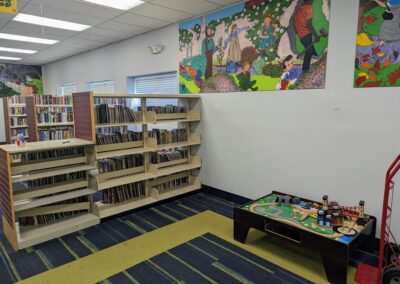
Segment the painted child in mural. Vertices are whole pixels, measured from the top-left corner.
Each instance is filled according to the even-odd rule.
[[[248,30],[248,27],[246,27],[238,28],[237,24],[233,24],[231,30],[231,32],[225,42],[225,46],[229,45],[227,55],[227,64],[226,71],[231,74],[236,73],[236,72],[238,68],[238,63],[240,62],[241,58],[241,49],[240,42],[238,37],[241,32]]]
[[[189,77],[193,80],[197,87],[201,88],[203,84],[202,75],[203,77],[201,70],[196,70],[192,67],[191,63],[189,63],[184,66],[183,67],[183,72],[187,73]]]
[[[288,55],[284,60],[282,63],[282,67],[283,73],[276,87],[277,90],[287,90],[287,88],[291,85],[295,84],[295,83],[300,76],[301,74],[301,70],[297,70],[293,63],[293,57],[292,55]]]
[[[388,19],[384,21],[380,28],[378,38],[380,41],[380,47],[386,42],[391,42],[400,40],[400,0],[390,0],[386,2],[379,0],[372,0],[380,6],[384,8],[388,8],[389,12],[393,15],[393,19]]]
[[[262,28],[259,32],[260,41],[259,48],[262,51],[269,49],[275,42],[276,40],[277,31],[278,27],[277,25],[272,23],[272,16],[268,14],[265,18],[264,21]]]
[[[300,37],[301,42],[305,49],[305,54],[303,62],[303,73],[307,72],[310,68],[311,62],[313,56],[318,56],[318,55],[313,44],[321,39],[315,30],[312,22],[313,20],[313,9],[312,5],[314,0],[303,0],[303,3],[295,13],[294,20],[296,34]]]
[[[213,75],[213,55],[218,49],[215,44],[215,42],[212,35],[212,31],[211,27],[207,26],[205,32],[207,37],[203,40],[202,45],[202,55],[206,57],[206,64],[205,79],[211,78]]]
[[[250,70],[251,68],[251,63],[247,61],[244,61],[242,65],[242,71],[241,71],[237,74],[237,78],[239,82],[239,87],[244,90],[246,91],[250,89],[253,91],[257,91],[259,87],[255,87],[253,86],[257,83],[256,80],[252,80],[252,75]]]

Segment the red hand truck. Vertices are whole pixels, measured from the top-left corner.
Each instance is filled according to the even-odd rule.
[[[393,211],[393,204],[394,186],[395,184],[393,180],[400,168],[400,154],[394,161],[389,168],[386,175],[385,187],[383,204],[380,239],[380,246],[378,267],[374,267],[366,264],[360,264],[357,268],[355,279],[358,283],[365,284],[400,284],[400,247],[390,228],[391,224],[391,219]]]

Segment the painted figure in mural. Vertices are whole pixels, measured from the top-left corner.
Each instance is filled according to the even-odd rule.
[[[247,27],[239,28],[238,28],[237,24],[233,24],[231,30],[231,32],[225,42],[225,47],[229,44],[227,56],[227,64],[226,71],[231,74],[236,72],[238,67],[238,63],[241,59],[241,49],[240,42],[238,37],[240,33],[247,30],[248,29]]]
[[[259,32],[260,41],[259,48],[261,51],[266,50],[272,46],[275,43],[276,39],[278,25],[272,23],[272,17],[271,15],[267,15],[264,20],[264,22],[262,28]]]
[[[280,81],[277,85],[276,88],[278,90],[287,90],[288,87],[296,82],[299,76],[299,72],[297,72],[294,66],[293,61],[293,57],[292,55],[288,55],[284,60],[281,67],[282,67],[283,73],[281,76]]]
[[[201,70],[196,70],[192,67],[191,63],[186,64],[188,65],[183,66],[183,72],[187,73],[189,77],[193,80],[198,87],[201,88],[203,84],[202,75],[203,77]]]
[[[242,71],[237,74],[237,80],[238,78],[240,88],[246,91],[250,89],[253,91],[257,91],[259,87],[255,87],[253,86],[257,83],[256,80],[252,80],[252,75],[250,69],[251,69],[251,65],[250,62],[246,61],[244,61],[242,65]]]
[[[218,49],[215,44],[214,40],[212,36],[212,31],[211,27],[207,26],[205,32],[207,37],[203,40],[202,45],[202,55],[206,57],[206,66],[205,79],[211,78],[213,75],[213,55]]]
[[[372,0],[380,6],[384,8],[388,8],[387,13],[391,14],[394,16],[389,18],[384,21],[380,28],[378,38],[380,41],[380,47],[386,42],[391,42],[395,41],[400,40],[400,0],[390,0],[386,2],[379,0]]]
[[[307,72],[310,68],[312,56],[318,56],[314,46],[314,43],[319,41],[320,39],[312,23],[313,19],[313,9],[312,5],[314,0],[303,0],[303,3],[295,13],[294,20],[295,26],[295,30],[301,41],[305,49],[305,54],[303,64],[303,72]]]

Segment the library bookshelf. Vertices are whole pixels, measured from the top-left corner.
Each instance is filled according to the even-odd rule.
[[[4,118],[5,124],[6,140],[7,144],[13,143],[18,139],[18,134],[22,134],[26,138],[28,138],[27,114],[26,111],[26,96],[14,96],[12,97],[4,98],[3,100]]]
[[[70,139],[75,137],[75,132],[73,116],[73,109],[72,98],[67,96],[63,97],[51,96],[46,96],[54,98],[57,102],[55,104],[51,99],[44,102],[43,96],[32,96],[26,99],[26,106],[28,123],[28,132],[30,139],[29,141],[34,142],[57,140]],[[42,114],[49,116],[50,114],[53,118],[48,118],[49,121],[44,121]],[[61,121],[51,121],[57,116],[62,117]],[[69,112],[72,118],[67,119],[64,115],[68,115]],[[71,103],[67,102],[68,98]]]
[[[0,166],[0,203],[2,211],[3,230],[12,247],[16,250],[26,248],[97,224],[101,221],[93,211],[93,195],[96,191],[94,178],[90,175],[94,169],[89,158],[89,153],[93,151],[93,142],[79,139],[53,141],[28,143],[22,147],[14,145],[6,145],[0,146],[0,155],[2,162]]]
[[[201,189],[201,179],[197,176],[202,164],[201,158],[198,154],[202,136],[196,132],[201,116],[199,100],[201,96],[191,95],[137,95],[115,94],[95,94],[91,92],[73,94],[74,113],[76,134],[77,138],[89,140],[95,144],[93,154],[91,158],[94,167],[99,170],[96,180],[96,190],[103,193],[103,200],[94,203],[94,210],[101,219],[128,211],[166,199]],[[104,113],[111,117],[114,110],[118,106],[126,106],[127,102],[133,100],[141,103],[136,112],[137,120],[120,122],[110,121],[98,123],[101,105],[107,105],[108,109]],[[110,132],[113,128],[123,129],[128,132],[134,129],[141,129],[141,138],[134,141],[121,141],[117,143],[100,145],[97,135]],[[172,123],[176,124],[179,131],[184,132],[185,139],[171,143],[162,143],[154,137],[149,137],[149,130],[161,128]],[[122,159],[132,155],[142,155],[143,163],[134,167],[105,172],[101,172],[101,164],[105,161]],[[161,151],[172,151],[185,148],[185,157],[161,163],[151,163],[150,154],[156,155]],[[161,113],[163,112],[148,110],[159,106],[153,104],[150,108],[149,103],[156,104],[166,99],[172,99],[177,100],[179,107],[179,112]],[[140,184],[142,194],[126,199],[126,193],[119,188],[125,188],[133,184]],[[121,199],[117,202],[108,202],[108,198]],[[171,135],[175,130],[164,135]]]

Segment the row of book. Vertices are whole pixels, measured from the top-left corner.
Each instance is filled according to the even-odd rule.
[[[94,98],[94,104],[97,105],[105,104],[108,105],[121,105],[126,106],[127,100],[124,98],[96,98],[98,97]]]
[[[74,138],[75,134],[74,133],[74,129],[70,127],[60,128],[62,127],[56,127],[58,128],[42,129],[38,129],[39,142],[40,141],[49,141],[66,139],[70,139]]]
[[[185,149],[170,149],[162,151],[156,152],[151,152],[150,155],[150,160],[152,164],[156,164],[173,161],[184,159],[188,158],[188,151],[185,147]]]
[[[145,183],[146,182],[136,182],[138,183],[134,183],[116,187],[109,189],[103,191],[103,198],[102,202],[106,204],[116,204],[127,201],[135,199],[146,196]]]
[[[97,106],[96,107],[96,123],[99,124],[125,123],[132,122],[138,122],[142,120],[142,113],[134,111],[128,107],[122,106],[123,105],[110,106],[106,104],[102,104]]]
[[[77,211],[71,211],[49,214],[41,215],[19,218],[18,217],[18,222],[20,226],[35,226],[42,225],[64,220],[86,212],[88,211],[86,210],[81,210]],[[65,205],[89,202],[87,196],[82,197],[76,198],[61,202],[53,204],[51,205]]]
[[[24,118],[20,117],[11,117],[10,120],[10,125],[13,126],[22,126],[27,125],[27,118],[23,117]]]
[[[27,129],[25,128],[20,128],[16,129],[11,129],[11,136],[14,137],[19,136],[17,135],[22,135],[26,137],[28,132],[27,133]]]
[[[38,123],[62,123],[73,122],[73,114],[72,112],[54,113],[43,112],[37,114]]]
[[[38,113],[42,112],[49,113],[56,113],[69,112],[73,112],[73,110],[72,106],[68,105],[64,106],[37,106],[36,108],[36,112]]]
[[[99,160],[98,162],[99,168],[99,172],[102,173],[112,172],[127,169],[143,166],[144,164],[144,155],[142,154],[134,154],[136,155],[132,155],[121,157],[116,157],[107,159]]]
[[[72,96],[56,96],[48,95],[44,95],[42,96],[35,96],[35,101],[36,105],[71,105],[72,103]]]
[[[10,107],[9,113],[10,111],[10,115],[26,115],[26,107],[13,107],[11,109]]]
[[[185,186],[189,184],[189,179],[186,175],[186,177],[184,177],[172,180],[168,182],[154,186],[154,188],[156,188],[158,190],[159,194],[165,193],[174,189]]]
[[[185,113],[187,108],[180,106],[166,105],[168,106],[149,106],[147,107],[147,111],[151,111],[156,113],[157,114],[164,114],[181,113]]]
[[[114,127],[110,127],[96,128],[96,133],[101,134],[108,135],[120,133],[127,133],[128,131],[128,126],[112,126]]]
[[[83,147],[78,147],[74,148],[71,148],[59,149],[44,151],[25,153],[21,154],[21,162],[32,161],[40,160],[44,159],[63,158],[78,156],[84,156],[85,154],[85,148]]]
[[[80,172],[70,173],[48,177],[32,180],[30,180],[23,183],[29,188],[41,187],[43,186],[52,185],[56,186],[60,184],[60,183],[75,182],[77,181],[86,179],[86,174],[85,170]]]
[[[169,144],[173,143],[184,142],[188,140],[187,130],[186,128],[183,128],[179,129],[168,130],[162,129],[153,129],[148,133],[149,137],[154,138],[156,138],[158,145],[165,144]]]
[[[143,139],[143,137],[142,132],[127,131],[126,133],[116,132],[118,133],[112,134],[101,134],[97,133],[96,135],[96,139],[97,145],[106,145],[119,143],[123,143],[139,141]]]
[[[11,96],[13,97],[9,97],[9,104],[25,104],[26,102],[26,101],[24,96]]]

